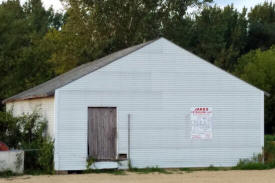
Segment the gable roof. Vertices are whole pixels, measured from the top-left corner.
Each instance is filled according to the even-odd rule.
[[[79,66],[71,70],[52,79],[46,82],[36,86],[4,100],[2,102],[3,104],[19,100],[31,99],[36,98],[40,98],[54,96],[55,90],[68,84],[82,77],[103,67],[107,65],[140,49],[160,39],[160,38],[153,40],[137,45],[118,51],[106,56],[88,63]],[[206,61],[206,62],[227,73],[233,77],[235,77],[240,80],[243,81],[243,80],[222,69],[211,63]],[[250,84],[245,81],[244,82],[253,87],[261,91],[263,91],[266,96],[270,96],[270,94]],[[198,56],[188,51],[190,53],[193,55],[198,57]],[[168,40],[170,42],[177,46],[179,46],[174,43]],[[201,58],[201,59],[205,61],[205,60]]]
[[[13,101],[37,98],[49,97],[54,95],[56,89],[66,85],[71,82],[76,80],[84,76],[101,68],[117,60],[150,44],[158,39],[154,40],[153,40],[140,44],[134,46],[118,51],[106,56],[88,63],[81,65],[71,70],[52,79],[46,82],[36,86],[4,100],[1,102],[4,104],[8,102],[13,102]]]

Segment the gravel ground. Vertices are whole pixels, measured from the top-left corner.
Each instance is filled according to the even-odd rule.
[[[8,178],[0,178],[0,183],[51,183],[115,183],[154,183],[152,182],[161,183],[224,183],[275,183],[275,169],[271,170],[251,171],[207,171],[183,172],[174,172],[171,174],[162,174],[156,173],[144,174],[132,173],[126,172],[126,175],[100,174],[81,174],[59,175],[55,175],[27,176],[23,176]]]

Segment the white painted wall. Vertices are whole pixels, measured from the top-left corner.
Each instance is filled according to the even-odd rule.
[[[24,169],[24,151],[0,151],[0,172],[7,171],[11,171],[14,173],[23,173]]]
[[[47,98],[41,98],[24,100],[12,102],[7,103],[6,106],[7,110],[13,109],[13,113],[15,116],[19,116],[23,114],[29,114],[33,112],[35,110],[37,110],[42,116],[44,118],[48,121],[48,133],[53,139],[54,135],[54,97],[49,97]]]
[[[141,168],[154,166],[163,167],[204,167],[212,165],[217,166],[233,166],[242,158],[250,158],[255,153],[260,153],[263,145],[263,106],[264,96],[263,92],[212,65],[164,39],[160,39],[145,47],[65,86],[56,90],[55,97],[56,108],[55,112],[56,118],[55,170],[81,170],[86,168],[87,148],[87,116],[88,107],[97,106],[112,106],[117,107],[118,141],[118,153],[127,153],[127,115],[131,113],[131,156],[132,166]],[[191,140],[190,135],[191,129],[190,108],[196,106],[205,106],[213,108],[213,140]]]

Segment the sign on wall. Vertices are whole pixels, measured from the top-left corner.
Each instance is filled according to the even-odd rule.
[[[191,116],[190,114],[192,126],[191,133],[191,138],[194,139],[212,139],[212,117],[213,113],[212,112],[212,108],[208,107],[192,107],[191,110]]]

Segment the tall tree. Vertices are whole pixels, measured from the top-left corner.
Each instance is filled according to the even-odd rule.
[[[61,42],[67,46],[63,47],[60,46],[53,58],[51,60],[56,66],[56,70],[57,74],[64,72],[78,65],[92,60],[123,48],[139,43],[159,37],[162,33],[164,24],[169,19],[176,17],[183,17],[185,14],[188,7],[202,4],[213,0],[209,0],[139,0],[122,0],[118,1],[108,0],[103,1],[95,0],[62,0],[67,5],[68,9],[67,13],[68,17],[67,21],[61,32],[54,32],[55,35],[49,37],[59,37]]]
[[[0,65],[0,100],[8,96],[12,93],[12,79],[13,71],[16,66],[21,55],[23,51],[23,47],[27,46],[29,43],[27,22],[24,18],[25,14],[20,4],[19,0],[8,0],[10,1],[4,2],[0,5]]]
[[[257,50],[252,51],[247,54],[242,56],[238,61],[238,64],[235,71],[236,75],[258,87],[270,93],[271,95],[270,97],[266,97],[265,102],[265,132],[270,134],[275,132],[275,115],[274,111],[275,107],[275,46],[270,49],[265,51]]]
[[[194,24],[192,28],[193,36],[190,48],[194,52],[209,61],[217,65],[226,70],[231,70],[233,69],[237,59],[243,52],[246,45],[247,35],[247,30],[246,9],[243,9],[242,13],[239,13],[232,5],[224,8],[216,7],[218,6],[210,7],[206,7],[202,10],[200,14],[196,16]]]
[[[47,63],[48,58],[45,58],[49,55],[44,52],[47,49],[41,45],[41,40],[49,29],[55,28],[59,29],[59,25],[62,21],[62,15],[60,14],[54,13],[52,9],[45,10],[40,0],[30,0],[26,2],[24,6],[21,6],[19,0],[9,0],[6,2],[2,2],[0,5],[0,76],[0,100],[10,96],[49,79],[52,75],[50,64]]]
[[[265,2],[265,3],[257,5],[253,8],[251,10],[249,14],[248,13],[249,23],[249,35],[248,44],[246,49],[248,50],[255,49],[259,48],[263,50],[269,49],[275,42],[275,3],[269,3]]]

